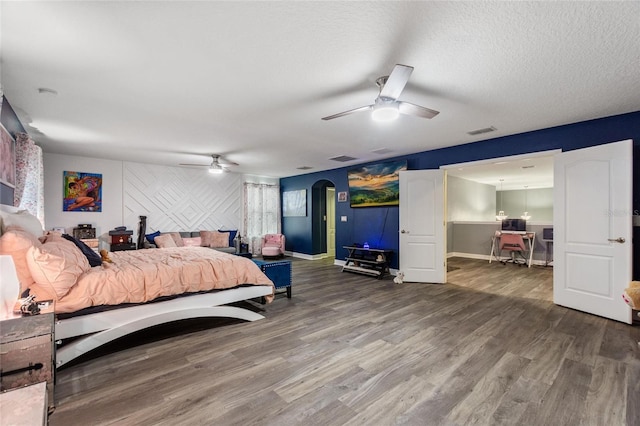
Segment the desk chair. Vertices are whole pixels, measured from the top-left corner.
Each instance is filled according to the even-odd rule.
[[[505,262],[512,262],[519,265],[519,266],[524,265],[528,266],[526,257],[524,256],[524,252],[527,251],[522,235],[518,234],[511,234],[503,233],[500,237],[500,246],[499,244],[500,253],[504,250],[510,251],[510,259],[506,260],[501,260],[502,265],[507,263]],[[515,255],[519,255],[521,259],[517,259]]]

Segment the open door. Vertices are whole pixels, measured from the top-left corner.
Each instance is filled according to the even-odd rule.
[[[554,165],[554,303],[574,309],[627,323],[632,323],[632,310],[620,297],[632,278],[632,141],[628,140],[599,146],[556,154]]]
[[[409,282],[446,283],[446,273],[444,203],[444,170],[417,170],[415,171],[401,171],[399,175],[400,195],[399,225],[400,229],[399,248],[399,262],[400,270],[404,275],[404,280]]]
[[[336,250],[335,245],[335,235],[336,231],[335,218],[335,187],[330,187],[326,189],[326,225],[327,229],[326,233],[327,237],[327,248],[326,252],[328,257],[335,257]]]

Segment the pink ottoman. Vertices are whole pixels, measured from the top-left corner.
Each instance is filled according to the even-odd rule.
[[[282,255],[282,254],[279,247],[275,247],[265,246],[266,247],[262,247],[262,256],[271,257],[278,257]]]

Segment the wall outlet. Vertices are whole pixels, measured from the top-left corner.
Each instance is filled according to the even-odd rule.
[[[347,216],[341,216],[341,222],[347,222]]]

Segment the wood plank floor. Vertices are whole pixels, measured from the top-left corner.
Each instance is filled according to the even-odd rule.
[[[293,260],[293,299],[279,295],[273,303],[262,308],[267,319],[250,323],[227,320],[192,320],[159,327],[126,338],[57,372],[56,409],[50,418],[50,425],[397,425],[640,425],[640,327],[627,325],[553,305],[552,300],[552,269],[539,267],[525,268],[453,257],[449,262],[448,285],[393,283],[390,277],[384,280],[343,272],[328,261]]]

